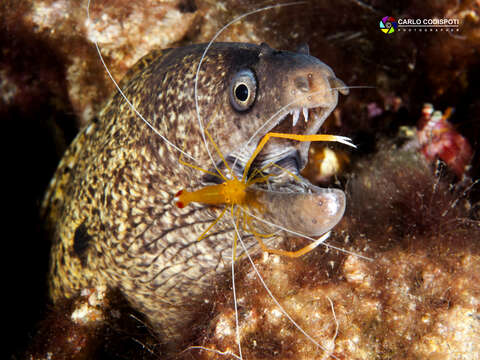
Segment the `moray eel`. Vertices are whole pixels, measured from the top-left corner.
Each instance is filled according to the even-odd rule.
[[[203,173],[179,163],[179,153],[171,148],[143,122],[117,92],[107,103],[96,119],[80,132],[63,157],[43,201],[43,214],[53,242],[50,275],[50,294],[54,301],[75,296],[81,289],[102,286],[119,290],[134,308],[143,313],[165,342],[176,342],[195,316],[191,304],[208,298],[213,275],[222,271],[231,253],[233,230],[229,219],[220,222],[203,241],[196,240],[218,214],[220,209],[194,204],[179,210],[172,199],[179,188],[196,189],[213,180]],[[243,167],[261,138],[269,131],[309,134],[317,133],[321,124],[337,103],[339,87],[344,86],[329,67],[309,54],[307,47],[301,47],[298,52],[278,51],[264,44],[214,43],[203,60],[198,80],[198,101],[202,119],[230,164],[236,163],[235,171],[241,176]],[[198,160],[197,166],[213,169],[205,148],[196,115],[194,99],[194,81],[198,64],[206,45],[199,44],[179,48],[155,51],[140,60],[123,79],[120,86],[135,107],[160,133]],[[307,161],[308,144],[274,138],[260,153],[254,167],[273,161],[297,175]],[[299,191],[307,191],[304,185],[288,183]],[[222,163],[214,152],[220,168]]]

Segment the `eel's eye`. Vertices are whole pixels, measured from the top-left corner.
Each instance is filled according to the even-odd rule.
[[[253,72],[249,69],[245,69],[240,71],[234,75],[230,85],[230,92],[229,96],[231,105],[238,111],[245,111],[251,108],[255,100],[256,96],[257,88],[257,84],[255,76]]]

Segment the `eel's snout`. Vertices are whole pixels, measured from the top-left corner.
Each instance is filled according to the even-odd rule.
[[[292,104],[290,108],[308,108],[308,109],[321,107],[329,109],[336,106],[338,98],[338,92],[346,96],[349,92],[343,81],[336,77],[332,70],[325,64],[317,59],[309,56],[308,58],[312,63],[302,63],[296,68],[289,72],[284,83],[285,90],[283,99],[285,104]]]

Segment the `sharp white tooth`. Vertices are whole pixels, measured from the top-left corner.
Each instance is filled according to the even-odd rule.
[[[307,121],[308,123],[308,117],[309,115],[308,110],[307,108],[303,108],[303,115],[306,123]]]
[[[294,127],[297,123],[299,118],[300,112],[300,110],[294,110],[293,117],[293,125]]]

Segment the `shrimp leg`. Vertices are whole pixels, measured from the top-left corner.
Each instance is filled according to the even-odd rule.
[[[227,207],[225,207],[222,211],[220,215],[214,220],[200,236],[197,241],[200,241],[204,239],[208,233],[218,222],[224,215],[227,209]]]
[[[290,251],[275,249],[267,248],[263,242],[260,237],[257,237],[257,241],[258,241],[263,251],[268,253],[295,258],[302,256],[315,248],[322,243],[329,237],[331,232],[329,231],[323,235],[317,240],[299,250],[295,251]]]

